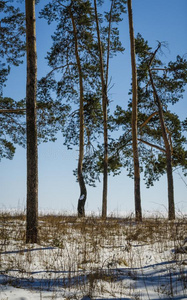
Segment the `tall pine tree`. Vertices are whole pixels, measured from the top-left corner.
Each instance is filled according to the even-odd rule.
[[[135,208],[135,212],[136,220],[138,221],[142,221],[141,199],[140,188],[140,177],[139,156],[138,146],[137,133],[137,121],[138,115],[137,117],[138,109],[138,93],[137,72],[136,64],[135,45],[134,30],[133,26],[132,5],[132,1],[128,0],[128,6],[129,28],[130,37],[131,53],[131,57],[132,79],[132,137],[133,149],[134,171],[134,188]]]
[[[167,177],[172,176],[173,170],[177,167],[181,167],[186,175],[187,165],[186,161],[187,155],[185,148],[186,139],[183,133],[186,129],[186,120],[181,121],[177,115],[169,110],[169,106],[180,100],[183,96],[184,88],[187,82],[187,63],[184,58],[177,56],[176,61],[165,64],[158,58],[159,50],[161,44],[159,44],[155,51],[149,46],[147,40],[146,42],[139,33],[136,40],[136,50],[138,65],[137,71],[138,83],[138,135],[140,162],[140,168],[144,173],[144,177],[147,187],[151,186],[155,180],[158,180],[160,176],[167,172]],[[132,110],[132,105],[130,101],[127,111],[118,106],[115,112],[115,116],[113,120],[116,126],[123,126],[124,133],[120,138],[111,145],[111,151],[113,151],[113,169],[118,170],[123,166],[127,168],[129,176],[133,177],[132,149],[132,139],[130,127]],[[175,216],[173,192],[173,184],[170,185],[170,181],[168,178],[168,218],[172,220]],[[167,153],[168,149],[170,153],[169,158]],[[170,166],[168,169],[168,163]]]
[[[84,118],[85,112],[85,107],[89,105],[89,101],[93,103],[95,86],[97,86],[97,72],[98,66],[93,49],[96,47],[94,40],[92,9],[89,1],[79,0],[81,1],[53,1],[46,5],[41,14],[41,16],[45,17],[50,24],[53,20],[57,22],[57,27],[53,37],[53,44],[51,50],[47,56],[49,64],[52,69],[46,78],[46,82],[52,81],[51,89],[55,90],[58,100],[59,98],[62,102],[71,100],[73,106],[78,104],[78,112],[73,113],[74,117],[79,119],[79,131],[78,138],[75,142],[74,136],[70,135],[75,128],[73,126],[74,122],[70,124],[70,126],[67,131],[63,129],[67,145],[79,142],[79,155],[77,173],[77,177],[80,188],[80,195],[78,201],[78,216],[82,218],[85,214],[85,204],[87,196],[87,190],[83,172],[83,168],[85,141],[85,136],[91,132],[87,129]],[[60,79],[54,78],[57,70],[61,74]]]
[[[122,21],[121,15],[125,12],[125,7],[126,1],[121,1],[111,0],[109,12],[105,12],[104,24],[103,19],[98,12],[98,8],[97,1],[100,5],[103,2],[101,1],[94,0],[94,5],[95,19],[97,35],[98,53],[100,68],[100,74],[101,90],[102,100],[103,122],[103,131],[104,141],[103,145],[104,149],[103,154],[103,186],[102,209],[102,217],[105,218],[107,217],[107,203],[108,181],[108,106],[109,102],[108,95],[109,68],[109,61],[111,56],[119,52],[124,50],[119,39],[119,33],[118,28],[113,26]]]
[[[36,31],[35,8],[35,0],[25,0],[26,20],[26,40],[27,62],[27,75],[26,98],[26,106],[27,144],[27,198],[26,239],[26,243],[38,243],[38,159],[37,136],[37,120],[36,105],[37,83],[37,64],[36,41]]]

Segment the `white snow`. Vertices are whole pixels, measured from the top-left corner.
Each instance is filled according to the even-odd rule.
[[[25,221],[14,218],[0,218],[0,300],[12,300],[71,299],[77,300],[102,299],[142,300],[173,299],[177,300],[187,299],[187,253],[177,253],[174,249],[180,249],[186,236],[187,221],[177,221],[173,223],[155,220],[149,223],[137,224],[132,220],[109,220],[105,222],[92,218],[77,221],[74,217],[73,220],[63,217],[40,220],[40,244],[25,245],[24,241],[25,229]]]
[[[80,200],[84,200],[85,196],[86,195],[82,194],[79,199]]]

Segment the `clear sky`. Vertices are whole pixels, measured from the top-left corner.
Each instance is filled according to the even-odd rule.
[[[77,149],[68,152],[63,144],[63,138],[59,132],[58,139],[55,143],[43,144],[39,146],[39,208],[43,211],[72,211],[76,212],[77,202],[79,195],[79,188],[72,171],[77,165],[78,154]],[[187,8],[187,0],[132,0],[135,35],[140,32],[145,39],[149,41],[149,46],[156,47],[158,41],[167,41],[169,46],[169,50],[165,50],[163,58],[166,62],[174,59],[178,54],[182,56],[187,53],[187,41],[186,37],[187,27],[187,20],[186,16]],[[0,209],[7,208],[23,209],[26,205],[26,150],[18,147],[14,159],[10,161],[3,158],[0,164],[0,180],[1,184],[0,193]],[[120,26],[120,34],[125,50],[124,54],[121,54],[111,60],[110,73],[114,86],[110,92],[110,95],[113,101],[111,105],[113,109],[116,105],[120,105],[126,108],[128,100],[128,93],[130,86],[131,76],[128,21],[126,14],[123,21]],[[109,176],[108,200],[108,211],[116,213],[125,212],[132,213],[134,209],[133,180],[128,178],[124,170],[119,176],[113,177]],[[167,185],[166,176],[163,176],[158,183],[157,181],[154,187],[147,189],[142,181],[141,191],[142,199],[142,207],[144,211],[156,212],[161,211],[166,212],[167,208]],[[36,19],[38,63],[38,78],[45,75],[49,69],[44,58],[51,44],[51,36],[55,26],[48,26],[45,20],[38,19],[38,13],[40,9],[46,2],[41,0],[36,9],[37,21]],[[26,87],[26,66],[25,63],[19,67],[12,69],[3,95],[19,100],[25,97]],[[187,187],[177,172],[174,175],[176,209],[184,213],[187,212]],[[88,197],[86,205],[86,211],[98,212],[101,211],[102,196],[102,180],[95,189],[88,187]],[[178,113],[182,119],[186,118],[187,106],[187,93],[185,93],[184,98],[176,105],[172,107],[172,111]],[[23,9],[25,5],[21,4]]]

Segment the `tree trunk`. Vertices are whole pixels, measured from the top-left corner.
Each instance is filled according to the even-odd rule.
[[[133,149],[134,171],[134,184],[135,206],[135,212],[136,220],[138,221],[142,221],[141,199],[140,188],[140,179],[139,158],[138,152],[137,131],[137,108],[138,98],[137,89],[138,91],[137,84],[137,72],[136,67],[135,50],[135,46],[134,31],[133,26],[132,7],[131,0],[128,0],[128,5],[129,27],[130,38],[131,52],[131,56],[132,78],[132,135]]]
[[[76,26],[75,24],[73,15],[71,10],[71,6],[70,5],[69,10],[72,23],[75,42],[75,53],[77,64],[79,76],[79,91],[80,95],[79,112],[80,123],[79,124],[80,128],[79,137],[79,150],[78,171],[78,180],[80,188],[80,198],[79,196],[77,211],[78,209],[78,217],[84,217],[85,215],[85,204],[87,196],[87,192],[86,188],[82,171],[83,166],[84,152],[84,103],[83,84],[82,71],[79,54],[78,49],[78,43]]]
[[[155,97],[156,103],[158,107],[158,109],[160,121],[162,133],[163,138],[165,146],[166,154],[167,168],[167,172],[168,192],[168,219],[170,220],[174,220],[175,218],[175,214],[174,195],[174,186],[173,182],[172,163],[172,158],[171,147],[168,138],[165,125],[163,112],[162,105],[153,81],[152,74],[150,68],[149,69],[149,74],[151,83]]]
[[[38,155],[37,142],[36,103],[37,77],[37,62],[36,43],[35,20],[35,0],[26,0],[26,37],[27,59],[27,76],[26,99],[26,112],[27,134],[27,206],[26,243],[37,243],[38,239]]]
[[[103,58],[102,47],[100,37],[100,33],[98,17],[97,10],[97,4],[96,0],[94,0],[95,16],[97,30],[97,34],[99,50],[100,69],[100,73],[102,88],[102,103],[104,128],[104,153],[103,168],[104,166],[103,175],[103,189],[102,210],[102,217],[105,218],[107,217],[107,201],[108,181],[108,134],[107,113],[107,83],[105,83],[104,76]]]
[[[106,218],[107,216],[107,201],[108,183],[108,134],[107,115],[107,97],[105,92],[103,95],[103,110],[104,128],[104,161],[103,180],[103,192],[102,211],[102,218]]]

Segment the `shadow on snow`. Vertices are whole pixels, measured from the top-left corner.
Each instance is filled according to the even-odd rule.
[[[187,287],[187,270],[176,270],[173,268],[176,261],[173,260],[145,266],[141,268],[129,268],[99,269],[94,272],[81,270],[75,271],[64,270],[60,271],[52,270],[45,271],[41,270],[25,273],[31,276],[42,273],[49,274],[58,274],[58,278],[42,278],[44,279],[36,278],[18,278],[13,276],[9,276],[0,271],[0,284],[12,286],[25,289],[45,291],[53,291],[60,288],[77,288],[81,286],[93,283],[94,280],[107,280],[107,282],[121,282],[127,280],[131,280],[135,283],[135,292],[143,288],[149,292],[149,289],[155,291],[159,288],[164,288],[166,293],[170,291],[172,286],[175,296],[172,295],[172,299],[178,300],[187,299],[187,295],[177,296],[178,291],[175,294],[174,288],[176,285],[178,288],[183,285],[183,292]],[[1,254],[13,254],[23,252],[43,250],[49,250],[56,249],[53,247],[28,249],[16,251],[9,251],[1,252]],[[96,298],[93,300],[115,300],[113,299],[129,300],[133,298]],[[6,271],[18,272],[20,271],[11,269]],[[82,300],[89,300],[89,297],[83,297]],[[153,300],[158,300],[158,298],[150,298]],[[169,294],[167,299],[171,298]]]

